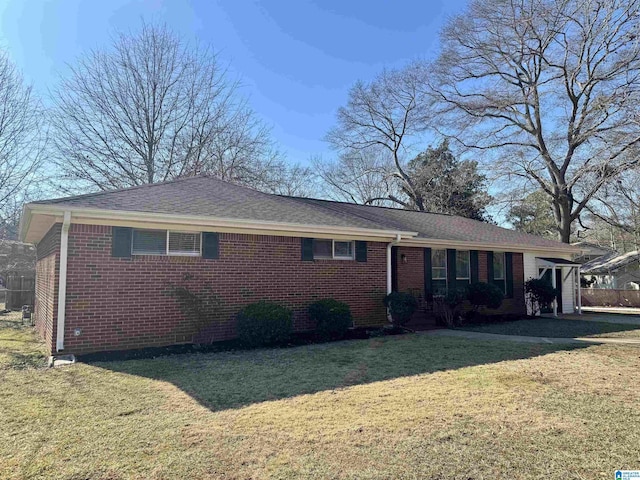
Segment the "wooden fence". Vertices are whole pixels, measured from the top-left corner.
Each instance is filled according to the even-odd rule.
[[[582,304],[585,306],[600,306],[623,307],[640,307],[640,290],[628,290],[583,288],[581,289],[582,299]]]
[[[8,310],[20,310],[24,304],[33,307],[35,296],[35,276],[15,275],[9,274],[6,279],[6,301],[5,308]]]

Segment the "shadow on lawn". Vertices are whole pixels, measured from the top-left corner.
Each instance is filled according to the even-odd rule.
[[[172,383],[213,411],[236,408],[259,402],[275,400],[360,384],[510,360],[528,358],[559,351],[586,347],[581,345],[527,345],[504,342],[484,342],[450,338],[436,338],[425,335],[402,335],[387,338],[319,344],[292,348],[167,356],[153,359],[106,362],[94,362],[95,366],[117,372],[140,376]]]

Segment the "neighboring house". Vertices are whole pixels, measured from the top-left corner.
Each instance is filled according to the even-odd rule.
[[[614,254],[603,256],[584,264],[581,269],[581,273],[584,278],[591,283],[591,288],[604,289],[636,290],[640,289],[640,251],[633,251],[623,254]]]
[[[356,327],[382,325],[387,321],[381,298],[392,289],[415,292],[424,304],[448,288],[463,287],[473,281],[494,282],[507,293],[501,313],[525,313],[524,280],[551,270],[563,293],[558,310],[573,313],[575,285],[578,279],[570,259],[577,251],[576,247],[461,217],[267,194],[204,176],[197,177],[113,191],[25,204],[20,236],[38,247],[35,323],[51,352],[80,353],[229,339],[235,336],[235,316],[244,305],[264,299],[281,303],[293,309],[295,330],[313,329],[306,315],[307,305],[318,299],[330,297],[350,304]],[[174,294],[176,287],[217,304],[207,328],[196,326]]]
[[[580,249],[581,253],[577,255],[573,260],[578,263],[583,264],[604,256],[618,255],[618,253],[611,249],[594,244],[589,242],[579,241],[571,244],[571,245]]]

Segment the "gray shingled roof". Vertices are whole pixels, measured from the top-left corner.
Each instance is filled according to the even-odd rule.
[[[600,257],[585,263],[581,269],[581,273],[591,274],[604,273],[618,269],[635,261],[640,261],[640,251],[633,251],[620,255],[614,252],[614,253]]]
[[[525,247],[557,248],[568,246],[558,242],[461,217],[449,215],[410,211],[392,208],[367,206],[323,200],[281,196],[259,192],[203,175],[157,184],[147,185],[120,190],[34,202],[34,204],[56,205],[61,207],[117,210],[133,212],[164,213],[174,215],[197,216],[327,226],[348,227],[417,232],[420,238],[425,238],[495,244],[521,245]]]

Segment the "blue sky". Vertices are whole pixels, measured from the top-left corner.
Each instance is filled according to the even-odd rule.
[[[261,2],[245,0],[184,0],[0,0],[0,42],[39,93],[46,97],[47,89],[55,85],[57,74],[65,72],[65,65],[89,49],[106,47],[115,31],[138,28],[142,20],[164,22],[187,40],[210,44],[241,78],[254,109],[273,127],[273,134],[290,161],[305,162],[311,155],[320,154],[328,158],[332,155],[322,138],[334,122],[336,110],[346,102],[349,87],[358,79],[369,80],[384,67],[402,66],[409,59],[429,57],[437,51],[437,34],[445,18],[460,11],[466,0],[353,0],[286,0]]]

